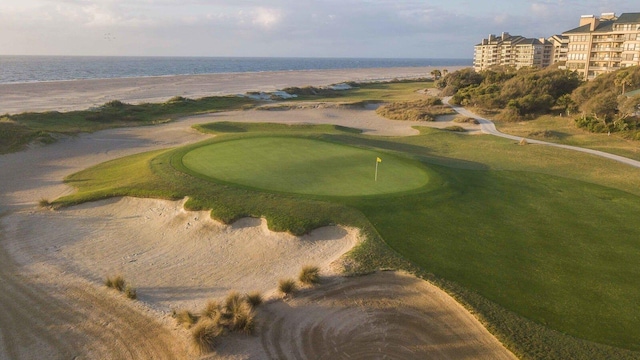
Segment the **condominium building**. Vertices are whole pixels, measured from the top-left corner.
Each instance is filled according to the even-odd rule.
[[[584,79],[592,79],[601,74],[613,71],[623,67],[640,65],[640,13],[625,13],[616,18],[615,13],[605,13],[598,17],[591,15],[583,15],[577,28],[564,32],[563,35],[569,38],[566,68],[578,72]]]
[[[537,67],[542,68],[558,61],[566,60],[566,56],[567,40],[561,35],[556,35],[548,39],[541,39],[527,38],[517,35],[514,36],[504,31],[500,36],[491,35],[478,44],[474,48],[474,70],[479,71],[495,66],[511,66],[518,69],[524,67]]]

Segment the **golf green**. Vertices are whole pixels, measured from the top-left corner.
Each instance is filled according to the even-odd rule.
[[[288,137],[261,137],[232,140],[215,143],[196,148],[183,156],[182,162],[188,169],[213,179],[249,187],[281,192],[330,196],[355,196],[387,194],[412,190],[424,186],[428,183],[430,170],[417,161],[370,150],[312,139]]]

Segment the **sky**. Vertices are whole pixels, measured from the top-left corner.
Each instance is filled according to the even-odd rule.
[[[474,45],[490,34],[508,33],[528,37],[547,37],[577,27],[581,15],[608,13],[640,12],[640,3],[633,0],[409,0],[0,0],[0,55],[79,55],[102,56],[202,56],[411,58],[472,58]]]

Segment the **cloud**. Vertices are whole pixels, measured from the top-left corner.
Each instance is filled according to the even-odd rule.
[[[252,23],[266,29],[268,29],[278,25],[282,18],[282,12],[276,9],[262,8],[257,8],[253,13],[253,18]]]

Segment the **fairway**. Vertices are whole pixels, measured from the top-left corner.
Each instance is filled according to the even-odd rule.
[[[284,137],[261,137],[226,141],[203,146],[188,152],[182,159],[184,165],[191,170],[210,178],[249,187],[274,191],[327,196],[357,196],[389,194],[417,189],[426,185],[429,180],[429,170],[417,161],[370,150],[311,139]],[[375,181],[376,160],[379,156],[382,160],[378,165],[378,177]]]

